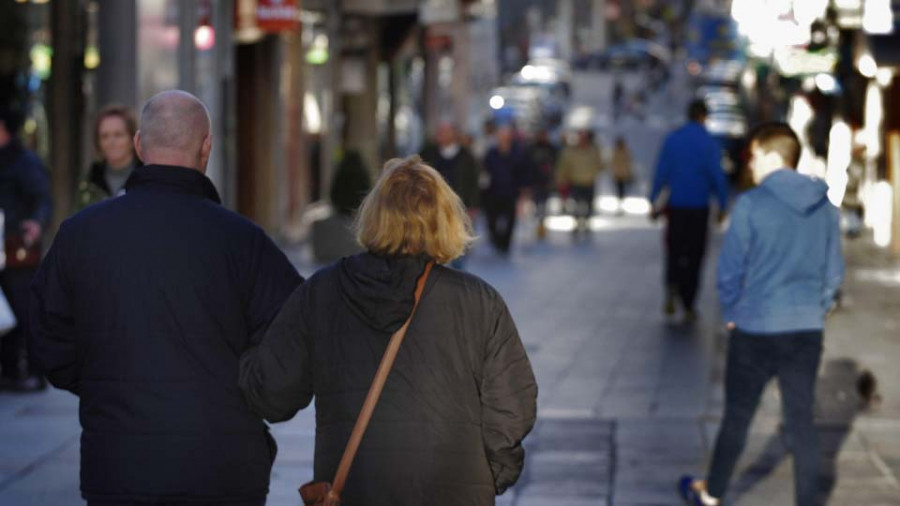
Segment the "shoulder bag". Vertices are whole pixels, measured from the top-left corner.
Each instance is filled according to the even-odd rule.
[[[428,277],[435,262],[428,262],[423,273],[417,282],[414,305],[409,317],[400,329],[393,334],[378,368],[346,447],[333,482],[310,482],[302,486],[299,491],[305,506],[339,506],[341,502],[340,495],[344,487],[349,471],[358,449],[365,431],[373,413],[402,342],[418,306]]]

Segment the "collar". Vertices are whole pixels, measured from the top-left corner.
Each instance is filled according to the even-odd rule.
[[[221,204],[221,200],[216,189],[208,177],[196,170],[178,166],[158,165],[148,165],[135,168],[125,185],[127,193],[133,190],[152,189],[174,191],[184,193],[211,200],[217,204]]]

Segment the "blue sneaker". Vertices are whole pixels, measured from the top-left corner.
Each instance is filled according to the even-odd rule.
[[[696,478],[690,475],[684,475],[678,482],[677,488],[680,496],[687,506],[704,506],[704,505],[699,495],[692,486]]]

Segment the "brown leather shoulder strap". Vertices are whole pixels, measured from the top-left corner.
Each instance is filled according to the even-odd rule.
[[[373,413],[407,330],[419,304],[427,279],[435,262],[431,261],[427,263],[423,273],[418,280],[415,295],[415,302],[409,317],[401,328],[396,331],[391,338],[369,390],[342,457],[332,487],[332,493],[338,497],[342,491],[351,465],[357,452],[365,431]]]

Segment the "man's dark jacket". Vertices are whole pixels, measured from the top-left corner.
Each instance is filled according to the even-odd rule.
[[[258,227],[221,206],[213,184],[200,172],[180,167],[150,166],[136,169],[126,185],[127,195],[91,206],[64,222],[32,285],[32,335],[30,351],[53,384],[80,396],[82,494],[89,500],[184,500],[219,503],[227,499],[264,500],[275,450],[264,422],[244,404],[238,386],[238,363],[241,353],[257,341],[282,304],[302,280],[284,255]]]
[[[509,312],[499,294],[486,283],[469,274],[438,266],[432,271],[418,309],[409,328],[350,473],[344,493],[345,504],[373,506],[488,505],[519,478],[524,462],[522,441],[535,422],[537,388],[530,364]],[[407,318],[413,306],[416,282],[427,261],[420,257],[382,257],[365,253],[345,259],[313,276],[290,297],[259,346],[246,353],[241,362],[241,386],[249,403],[271,422],[289,419],[316,396],[315,480],[332,480],[363,401],[391,336]]]

